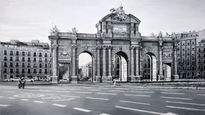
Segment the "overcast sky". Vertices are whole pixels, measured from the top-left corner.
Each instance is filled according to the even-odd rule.
[[[127,14],[133,14],[141,20],[140,29],[139,31],[144,35],[150,35],[150,33],[169,32],[181,32],[193,30],[197,30],[205,29],[205,0],[0,0],[0,41],[8,41],[12,39],[17,39],[23,41],[30,41],[35,38],[44,42],[49,42],[48,37],[50,28],[55,25],[62,31],[67,31],[72,29],[70,28],[77,27],[78,32],[87,33],[96,33],[95,24],[102,18],[109,13],[111,8],[116,8],[123,4],[124,9]]]

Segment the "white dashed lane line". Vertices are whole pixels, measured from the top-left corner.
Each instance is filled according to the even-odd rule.
[[[151,111],[139,109],[126,107],[120,106],[115,106],[115,108],[127,110],[138,112],[148,113],[151,114],[162,115],[163,113]]]
[[[172,101],[166,101],[166,103],[172,103],[179,104],[190,105],[201,106],[205,106],[205,104],[193,103],[182,102]]]
[[[54,106],[61,107],[63,108],[68,106],[67,105],[59,104],[53,103],[55,104],[51,104]]]
[[[196,94],[200,96],[205,96],[205,94]]]
[[[101,115],[111,115],[106,113],[100,113],[102,114],[98,114]]]
[[[149,95],[143,95],[131,94],[123,94],[126,96],[130,96],[143,97],[152,97]]]
[[[93,92],[74,92],[72,93],[84,94],[91,94]]]
[[[171,99],[184,100],[193,100],[191,98],[187,98],[175,97],[170,97],[160,96],[160,98]]]
[[[154,91],[129,91],[127,92],[138,93],[154,93]]]
[[[73,97],[70,98],[66,99],[64,99],[52,100],[53,101],[58,102],[63,101],[63,102],[67,101],[71,101],[77,99]]]
[[[8,99],[9,99],[13,100],[17,98],[12,97],[8,97]]]
[[[0,96],[0,98],[3,98],[5,96]]]
[[[166,106],[167,108],[180,109],[184,110],[197,111],[205,111],[205,109],[201,109],[193,108],[184,107],[174,106]]]
[[[29,99],[20,99],[23,101],[29,101]]]
[[[0,104],[0,107],[8,107],[9,105],[4,104]]]
[[[180,93],[170,92],[160,92],[163,94],[167,94],[180,95],[184,95],[184,93]]]
[[[84,112],[90,112],[92,111],[87,109],[75,107],[72,109]]]
[[[115,93],[98,93],[96,94],[103,95],[118,95]]]
[[[137,104],[146,105],[151,105],[149,103],[145,103],[139,102],[130,101],[120,100],[120,102],[125,103]]]
[[[106,101],[110,99],[105,98],[101,98],[91,97],[84,97],[87,99],[98,100],[102,100]]]
[[[32,101],[35,103],[40,103],[41,104],[46,102],[40,101]]]

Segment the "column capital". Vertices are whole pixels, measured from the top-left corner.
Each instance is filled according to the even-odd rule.
[[[51,48],[54,49],[58,48],[58,44],[51,44]]]
[[[130,46],[130,50],[132,50],[136,48],[136,46],[132,46],[134,45]]]

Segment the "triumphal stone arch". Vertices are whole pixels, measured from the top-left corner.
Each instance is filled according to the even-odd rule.
[[[49,38],[51,42],[52,54],[52,69],[53,67],[52,83],[58,83],[59,77],[67,77],[71,83],[77,83],[79,75],[78,67],[79,59],[79,55],[84,52],[89,53],[92,57],[92,82],[107,82],[112,81],[116,79],[120,81],[131,82],[154,81],[169,81],[173,80],[178,79],[177,71],[176,56],[176,40],[174,34],[165,36],[162,36],[162,34],[149,36],[143,36],[140,34],[139,27],[141,21],[138,18],[131,14],[126,14],[122,6],[115,9],[110,9],[111,13],[102,18],[96,25],[97,30],[97,34],[78,33],[74,27],[71,32],[61,32],[55,27],[52,29]],[[64,74],[60,74],[62,64],[66,68]],[[122,70],[120,69],[125,68]]]

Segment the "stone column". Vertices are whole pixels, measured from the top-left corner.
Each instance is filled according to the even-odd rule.
[[[97,72],[96,81],[99,82],[101,81],[100,70],[100,47],[97,47],[96,51],[97,49]]]
[[[103,73],[102,72],[103,76],[102,74],[102,80],[105,81],[107,81],[106,70],[106,47],[104,45],[102,49],[103,51],[103,58],[102,56],[103,60],[103,63],[102,61],[103,64],[102,63],[103,66],[103,71],[102,69]]]
[[[163,68],[162,55],[162,47],[160,45],[159,50],[159,73],[158,78],[160,81],[163,77]],[[157,79],[155,80],[154,78],[153,81],[157,81]]]
[[[58,46],[57,43],[53,43],[55,44],[52,44],[52,58],[53,56],[52,63],[52,68],[53,72],[52,79],[52,84],[57,84],[58,82],[58,62],[57,58],[58,54],[57,56],[57,50]]]
[[[112,81],[112,74],[111,76],[112,67],[111,69],[112,63],[112,58],[111,54],[112,56],[111,51],[111,45],[108,49],[108,81]]]
[[[174,79],[177,80],[179,79],[179,76],[177,70],[177,48],[175,44],[174,53]]]
[[[130,51],[130,67],[131,65],[130,71],[130,75],[131,81],[133,81],[135,76],[134,75],[134,46],[131,46]]]
[[[136,76],[137,80],[140,80],[139,69],[139,63],[140,65],[139,60],[139,54],[140,56],[139,51],[139,46],[135,48],[137,49],[135,51],[136,57]]]
[[[72,48],[72,77],[71,75],[72,80],[71,83],[77,83],[76,69],[76,45],[73,45]]]

